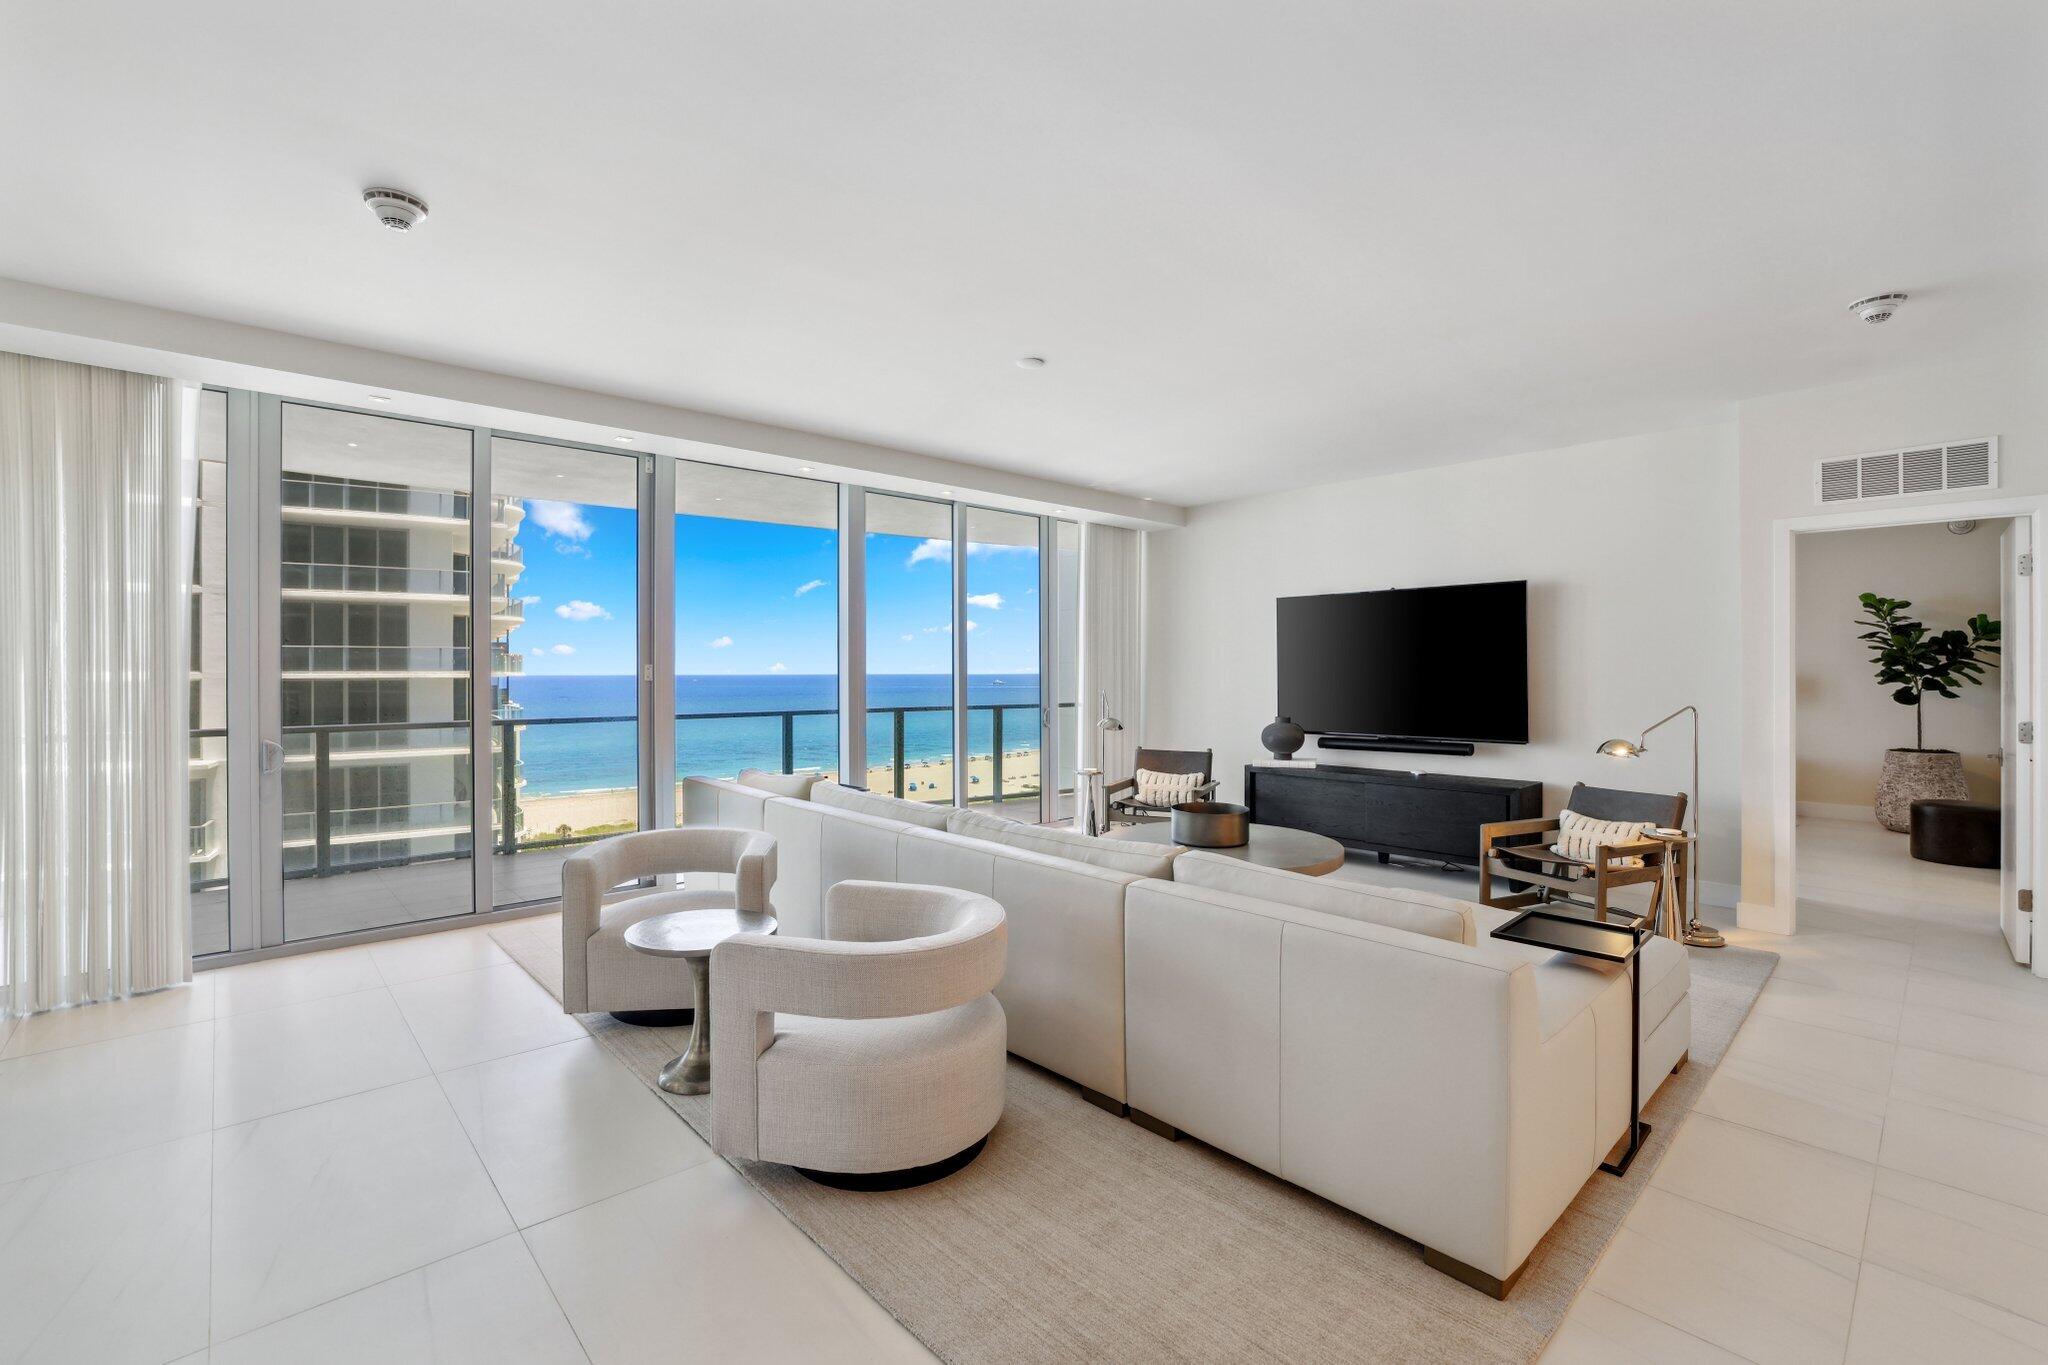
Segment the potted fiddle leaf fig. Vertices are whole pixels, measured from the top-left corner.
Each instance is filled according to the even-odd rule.
[[[1909,831],[1911,802],[1927,798],[1967,799],[1968,790],[1960,755],[1954,750],[1924,747],[1924,704],[1929,696],[1958,699],[1962,685],[1982,686],[1986,669],[1997,666],[2002,623],[1981,612],[1967,620],[1965,629],[1936,630],[1907,614],[1913,603],[1866,592],[1858,596],[1865,615],[1855,623],[1868,628],[1857,637],[1869,646],[1878,684],[1890,688],[1892,701],[1915,710],[1915,746],[1886,751],[1876,802],[1876,817],[1885,828],[1897,832]]]

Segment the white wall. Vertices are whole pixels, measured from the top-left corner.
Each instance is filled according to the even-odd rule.
[[[1876,684],[1868,643],[1861,641],[1859,592],[1867,591],[1912,601],[1911,614],[1938,630],[1961,627],[1976,612],[1999,615],[2001,569],[1998,538],[2005,521],[1989,520],[1967,535],[1952,535],[1941,522],[1801,536],[1796,542],[1797,801],[1802,805],[1872,808],[1885,749],[1914,744],[1914,712],[1892,700],[1892,688]],[[1975,799],[1997,801],[2000,770],[1989,754],[2000,744],[2000,704],[1997,672],[1990,670],[1981,686],[1964,686],[1957,701],[1930,695],[1924,704],[1927,747],[1958,750]]]
[[[1776,521],[1817,515],[1812,488],[1813,461],[1819,458],[1995,435],[2001,439],[2000,495],[2048,494],[2048,351],[1999,354],[1957,364],[1898,372],[1840,385],[1748,400],[1739,409],[1742,706],[1745,719],[1742,761],[1743,922],[1759,928],[1789,928],[1791,907],[1776,907],[1772,785],[1778,718],[1773,692],[1773,536]],[[1891,505],[1909,507],[1982,498],[1982,492],[1895,500]]]
[[[1652,791],[1682,791],[1690,782],[1690,747],[1682,721],[1651,738],[1653,752],[1634,762],[1600,758],[1594,749],[1605,738],[1627,736],[1685,703],[1703,711],[1703,879],[1731,885],[1736,876],[1739,707],[1736,605],[1736,435],[1732,426],[1713,426],[1366,479],[1194,508],[1184,529],[1149,533],[1146,744],[1215,749],[1225,799],[1240,796],[1243,764],[1264,757],[1256,738],[1275,708],[1274,599],[1295,594],[1522,578],[1530,583],[1531,745],[1482,747],[1472,758],[1326,752],[1309,745],[1299,756],[1335,763],[1476,773],[1545,783],[1546,810],[1556,811],[1575,780]]]

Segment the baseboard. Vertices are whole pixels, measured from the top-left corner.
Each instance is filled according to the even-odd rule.
[[[1874,807],[1801,801],[1796,803],[1796,814],[1801,817],[1855,821],[1876,822]]]
[[[1737,920],[1739,927],[1749,930],[1789,936],[1794,931],[1790,915],[1773,905],[1741,900],[1737,905]]]

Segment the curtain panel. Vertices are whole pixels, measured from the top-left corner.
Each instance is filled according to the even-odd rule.
[[[0,352],[0,488],[7,491],[12,527],[0,546],[0,911],[0,1011],[19,1014],[149,991],[190,979],[187,894],[187,721],[189,681],[188,392],[171,380]]]
[[[1141,734],[1142,652],[1142,537],[1136,530],[1090,523],[1083,526],[1081,575],[1079,716],[1085,765],[1102,769],[1105,782],[1115,782],[1132,775],[1135,750]],[[1106,700],[1108,714],[1122,723],[1123,730],[1106,732],[1099,728]]]

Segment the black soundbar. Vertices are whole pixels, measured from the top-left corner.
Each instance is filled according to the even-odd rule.
[[[1476,751],[1472,742],[1344,734],[1323,734],[1316,739],[1319,747],[1332,750],[1365,751],[1461,756],[1472,756]]]

